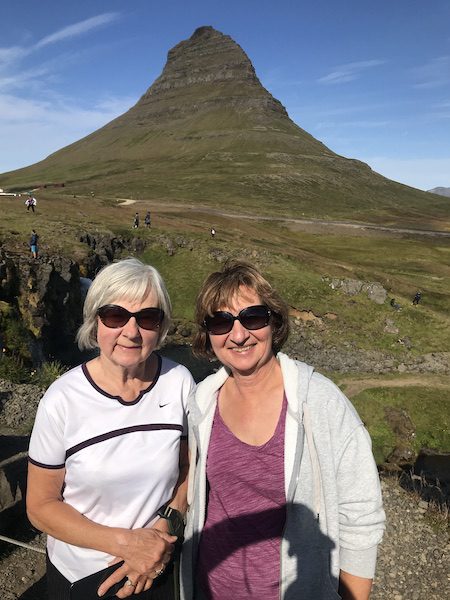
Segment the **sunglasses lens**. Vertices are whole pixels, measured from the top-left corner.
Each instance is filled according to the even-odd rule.
[[[256,330],[265,327],[269,322],[271,312],[265,305],[252,306],[242,310],[237,317],[243,327],[249,330]],[[208,332],[214,335],[221,335],[230,332],[236,319],[229,312],[219,311],[210,316],[206,316],[204,324]]]
[[[150,308],[144,309],[136,313],[131,313],[125,309],[119,306],[111,306],[103,306],[98,310],[98,314],[103,324],[109,328],[119,328],[124,326],[129,320],[131,316],[135,317],[138,325],[140,328],[148,330],[156,330],[161,323],[164,317],[164,311],[159,308]]]
[[[120,307],[107,306],[99,309],[98,313],[100,318],[102,322],[106,327],[113,328],[118,328],[124,326],[128,321],[130,316],[128,312],[124,309]]]
[[[240,314],[240,321],[243,326],[244,327],[249,330],[257,330],[262,328],[266,326],[269,322],[270,312],[268,308],[264,306],[254,306],[243,310]]]
[[[139,326],[140,327],[147,330],[154,330],[158,328],[162,321],[164,316],[164,312],[158,308],[151,308],[147,309],[144,309],[135,315]]]
[[[217,312],[210,316],[205,317],[205,325],[208,332],[214,335],[219,335],[227,333],[232,329],[234,321],[232,317],[229,313],[223,312]]]

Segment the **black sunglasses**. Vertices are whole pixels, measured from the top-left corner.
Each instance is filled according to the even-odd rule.
[[[266,305],[254,305],[241,310],[237,316],[225,311],[220,311],[214,312],[212,316],[206,316],[203,325],[210,334],[217,335],[228,333],[232,330],[235,321],[238,320],[246,330],[258,330],[268,325],[272,312]]]
[[[137,323],[140,328],[147,330],[154,330],[158,329],[164,317],[164,312],[162,309],[154,307],[142,309],[142,310],[133,313],[118,305],[111,304],[109,305],[104,305],[98,309],[97,314],[104,325],[109,328],[117,328],[122,327],[128,322],[131,317],[135,317]]]

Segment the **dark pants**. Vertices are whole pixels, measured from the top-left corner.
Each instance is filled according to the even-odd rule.
[[[136,594],[132,594],[130,597],[131,600],[177,600],[175,588],[174,571],[173,563],[170,563],[162,575],[155,580],[150,590]],[[71,584],[58,570],[50,561],[47,555],[47,582],[48,596],[49,600],[70,600],[70,588]]]

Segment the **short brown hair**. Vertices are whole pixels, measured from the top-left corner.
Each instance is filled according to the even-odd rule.
[[[255,266],[245,261],[233,261],[226,263],[221,271],[214,272],[207,277],[202,286],[197,297],[195,317],[198,329],[194,337],[192,348],[195,355],[209,358],[214,356],[212,351],[208,333],[204,326],[205,317],[212,314],[228,304],[241,287],[246,287],[252,290],[259,296],[261,303],[267,306],[272,311],[271,324],[273,331],[273,337],[272,346],[274,353],[279,351],[289,336],[289,327],[288,306]]]

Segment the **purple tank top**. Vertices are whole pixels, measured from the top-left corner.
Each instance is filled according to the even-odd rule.
[[[214,418],[207,460],[207,476],[209,492],[206,522],[200,538],[197,573],[197,581],[208,600],[277,600],[279,596],[280,562],[280,544],[286,516],[284,474],[284,437],[287,400],[284,394],[280,418],[272,438],[262,446],[251,446],[239,440],[224,423],[217,407]]]

